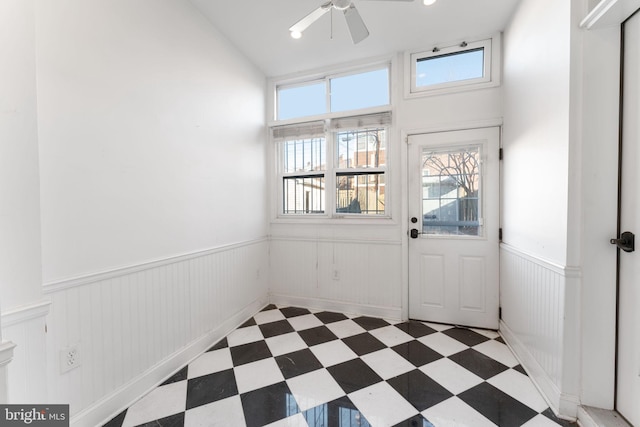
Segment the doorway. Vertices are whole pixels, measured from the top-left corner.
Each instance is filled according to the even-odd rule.
[[[618,244],[618,289],[618,333],[616,388],[616,410],[634,425],[640,426],[640,341],[640,282],[640,251],[633,250],[632,235],[622,232],[636,232],[640,227],[640,176],[638,170],[640,160],[640,12],[636,12],[622,26],[623,83],[621,96],[622,106],[620,168],[619,233],[622,233],[617,241],[611,242]]]
[[[491,329],[498,329],[499,282],[499,127],[412,135],[408,139],[409,242],[409,315],[412,319]]]

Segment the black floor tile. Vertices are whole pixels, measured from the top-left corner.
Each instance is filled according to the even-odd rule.
[[[102,426],[104,427],[121,427],[126,416],[127,412],[127,410],[125,410],[119,414]]]
[[[242,394],[241,399],[246,423],[248,427],[256,427],[263,426],[290,416],[297,414],[299,410],[297,403],[286,382],[282,382]]]
[[[468,349],[450,356],[448,358],[452,360],[480,377],[486,380],[508,369],[508,367],[497,361],[473,349]]]
[[[332,332],[325,326],[317,327],[300,331],[298,333],[308,346],[312,346],[338,339],[336,335]]]
[[[529,420],[537,415],[535,411],[488,383],[484,382],[458,395],[459,398],[500,427],[519,427]]]
[[[230,348],[232,358],[234,366],[239,366],[248,363],[264,359],[272,356],[272,355],[265,341],[261,339],[261,341],[254,342]]]
[[[233,369],[229,369],[224,371],[202,376],[188,380],[186,402],[186,409],[190,409],[226,398],[238,394],[237,386]]]
[[[310,314],[310,312],[308,309],[293,307],[287,307],[280,309],[281,313],[287,318]]]
[[[218,342],[213,346],[207,350],[207,352],[217,350],[228,347],[228,344],[226,336],[225,338],[224,338]]]
[[[340,398],[326,404],[320,405],[303,412],[303,415],[309,427],[348,427],[352,426],[363,427],[372,427],[369,423],[346,395]]]
[[[186,380],[187,378],[187,374],[188,366],[186,366],[174,374],[164,382],[161,385],[161,386],[169,384],[180,381]]]
[[[138,427],[184,427],[185,412],[180,413],[156,420],[137,426]]]
[[[420,412],[425,410],[453,396],[454,395],[420,370],[417,369],[388,380],[387,381],[392,387],[416,408]]]
[[[392,347],[392,349],[417,367],[420,367],[443,357],[443,356],[435,351],[416,340],[415,340]]]
[[[391,325],[388,322],[382,319],[373,317],[361,316],[362,317],[353,318],[352,320],[366,330],[372,330]]]
[[[277,306],[273,304],[270,304],[266,306],[260,311],[262,312],[277,309]]]
[[[499,337],[495,338],[495,340],[503,344],[506,344],[502,337]]]
[[[523,365],[518,364],[518,365],[512,368],[513,369],[519,372],[524,375],[528,376],[528,375],[522,366]]]
[[[259,325],[259,328],[263,334],[264,338],[269,338],[275,336],[284,334],[295,331],[291,324],[286,320],[276,321]]]
[[[578,427],[578,424],[576,422],[572,422],[565,420],[559,419],[553,412],[550,408],[547,408],[546,410],[542,412],[542,415],[553,421],[559,425],[565,427]]]
[[[287,379],[313,371],[322,368],[323,366],[309,349],[307,348],[298,351],[275,357],[275,359],[285,379]]]
[[[418,338],[435,333],[437,331],[420,322],[419,321],[410,321],[397,324],[394,326],[415,338]]]
[[[319,320],[326,324],[340,321],[348,319],[349,318],[345,315],[341,313],[330,312],[324,311],[326,312],[321,312],[313,314],[319,319]]]
[[[352,350],[359,356],[360,356],[376,351],[386,348],[387,346],[380,341],[369,333],[368,332],[344,338],[342,341]]]
[[[360,359],[355,359],[345,362],[326,368],[336,381],[347,394],[361,389],[377,383],[383,380],[369,366]]]
[[[481,343],[489,340],[489,338],[476,332],[469,329],[457,327],[443,331],[443,333],[471,347]]]
[[[247,327],[251,326],[255,326],[257,324],[254,318],[250,318],[241,325],[238,328],[238,329]]]
[[[394,425],[393,427],[438,427],[435,426],[420,414],[418,414],[413,417]]]

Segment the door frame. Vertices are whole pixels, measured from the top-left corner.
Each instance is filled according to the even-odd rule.
[[[420,128],[401,129],[401,173],[402,189],[401,193],[402,201],[402,213],[401,224],[404,235],[402,241],[402,289],[401,314],[403,320],[409,320],[409,241],[408,230],[410,229],[409,216],[409,205],[408,201],[409,193],[409,181],[408,154],[409,137],[415,135],[468,130],[497,127],[499,128],[499,145],[502,149],[503,118],[496,118],[481,120],[459,122],[445,125],[437,125]],[[499,163],[499,227],[502,227],[502,194],[503,190],[502,175],[502,162]]]

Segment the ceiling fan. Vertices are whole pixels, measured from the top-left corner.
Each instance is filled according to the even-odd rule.
[[[321,17],[333,9],[343,12],[345,17],[350,34],[354,44],[357,44],[369,36],[369,32],[356,7],[352,0],[329,0],[300,20],[289,29],[293,38],[300,38],[304,30]],[[388,1],[394,1],[411,2],[414,0],[385,0]]]

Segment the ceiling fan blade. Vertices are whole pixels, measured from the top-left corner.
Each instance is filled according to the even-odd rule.
[[[354,44],[356,44],[363,40],[369,36],[369,32],[365,24],[355,6],[351,3],[350,7],[344,10],[344,15]]]
[[[331,2],[327,2],[300,20],[291,27],[290,27],[289,31],[294,32],[302,32],[331,9]]]

